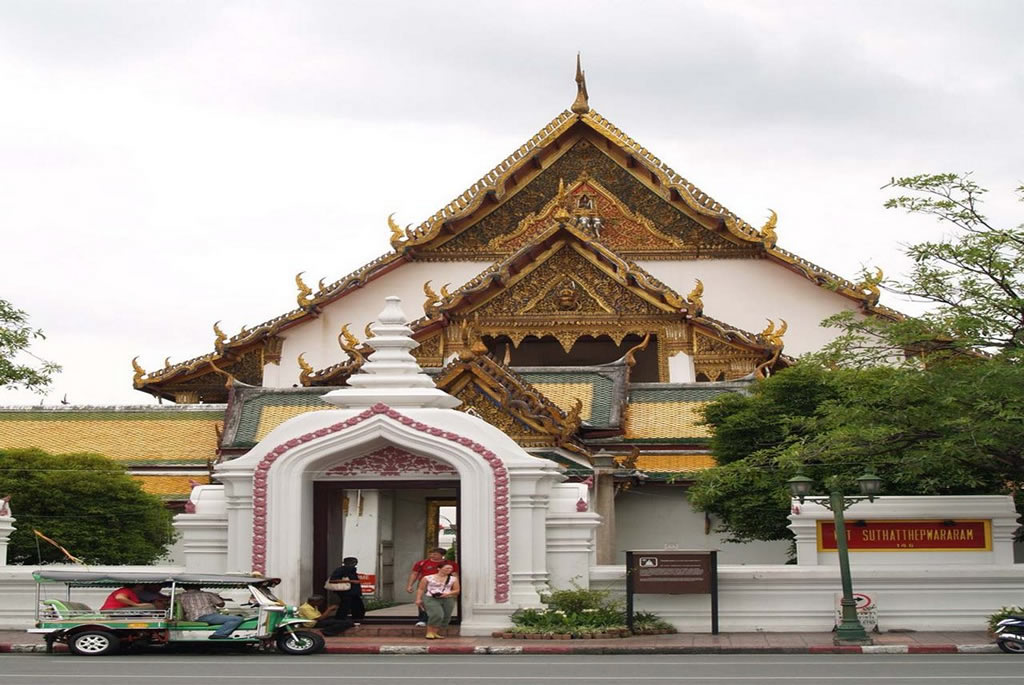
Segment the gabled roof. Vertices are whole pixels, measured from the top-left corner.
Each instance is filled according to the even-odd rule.
[[[788,364],[790,359],[781,357],[781,332],[750,333],[704,315],[700,282],[685,298],[635,263],[619,256],[597,237],[592,225],[582,224],[578,215],[551,213],[550,225],[540,230],[527,244],[452,292],[443,289],[441,296],[428,287],[427,315],[409,324],[419,342],[437,334],[439,329],[454,325],[470,325],[473,335],[506,335],[517,345],[527,335],[544,335],[551,326],[567,352],[583,330],[602,325],[613,326],[621,337],[631,332],[643,338],[656,320],[685,320],[707,338],[743,348],[763,365]],[[369,352],[364,348],[344,347],[352,359],[315,372],[303,365],[302,385],[341,385],[360,364],[360,356]]]
[[[149,373],[135,365],[134,387],[156,395],[169,396],[162,388],[172,380],[186,383],[221,371],[224,360],[235,362],[249,349],[262,344],[265,354],[274,355],[273,338],[283,330],[317,316],[322,308],[408,261],[429,257],[431,252],[466,230],[524,188],[558,158],[575,140],[588,139],[600,144],[600,152],[615,161],[654,194],[677,209],[718,240],[784,266],[816,284],[859,302],[864,311],[892,318],[902,317],[898,312],[878,304],[880,276],[853,283],[777,246],[775,214],[759,231],[677,173],[597,112],[579,107],[576,112],[565,110],[482,178],[418,226],[404,231],[390,220],[393,250],[329,285],[322,281],[315,291],[297,277],[297,308],[250,328],[246,327],[231,337],[217,329],[213,352]]]

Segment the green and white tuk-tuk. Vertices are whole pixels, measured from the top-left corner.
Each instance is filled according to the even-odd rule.
[[[209,637],[219,626],[184,620],[179,600],[183,586],[192,586],[215,592],[230,590],[249,590],[249,605],[224,610],[247,617],[225,642],[253,644],[265,650],[276,648],[287,654],[312,654],[324,649],[324,639],[319,633],[304,627],[308,621],[297,616],[295,607],[283,605],[271,592],[280,579],[238,575],[131,573],[111,573],[65,570],[38,570],[33,573],[36,583],[36,623],[28,632],[44,634],[49,649],[56,643],[65,643],[73,654],[87,656],[108,655],[133,644],[208,643]],[[97,611],[83,603],[72,600],[72,589],[77,588],[118,588],[137,584],[159,585],[168,598],[166,609],[135,608],[111,611]],[[56,584],[64,585],[63,599],[50,598],[47,589]]]

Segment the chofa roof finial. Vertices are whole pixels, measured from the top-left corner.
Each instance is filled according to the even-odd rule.
[[[585,74],[581,68],[580,55],[578,52],[577,57],[576,74],[575,78],[577,86],[577,96],[571,107],[571,111],[581,115],[589,112],[590,110],[587,89],[585,79]]]

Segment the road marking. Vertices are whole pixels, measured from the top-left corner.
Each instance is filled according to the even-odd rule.
[[[576,676],[560,675],[556,676],[490,675],[484,676],[476,675],[468,676],[452,675],[430,676],[416,675],[417,681],[450,681],[454,680],[487,681],[504,680],[527,681],[573,681],[577,680],[622,682],[622,676]],[[781,675],[777,676],[752,675],[748,676],[682,676],[678,675],[658,676],[629,675],[629,680],[678,682],[683,681],[757,681],[822,681],[822,675],[804,676]],[[397,675],[331,675],[315,676],[294,674],[287,679],[304,680],[394,680],[403,676]],[[934,681],[954,680],[961,682],[968,676],[907,675],[874,677],[873,679],[898,680],[923,680]],[[216,680],[236,679],[281,681],[282,676],[236,675],[216,674]],[[69,674],[22,674],[16,675],[4,674],[4,680],[19,678],[67,678]],[[139,679],[140,675],[98,674],[92,675],[74,674],[75,678]],[[862,674],[847,676],[828,675],[828,682],[845,681],[863,682],[866,677]],[[195,677],[181,674],[167,675],[145,674],[146,679],[166,679],[191,680]],[[1013,675],[984,675],[985,680],[1013,680],[1018,683],[1022,675],[1018,673]]]
[[[448,654],[435,656],[416,653],[414,658],[393,654],[364,654],[354,655],[328,654],[309,655],[302,659],[282,654],[241,654],[228,658],[210,655],[180,654],[180,658],[170,658],[166,655],[147,657],[143,655],[78,657],[68,654],[56,655],[0,654],[0,663],[18,660],[33,662],[47,661],[80,665],[105,663],[132,664],[186,665],[192,663],[205,665],[255,663],[293,667],[297,664],[379,664],[384,660],[405,664],[456,664],[476,663],[499,664],[522,664],[529,659],[544,658],[548,664],[567,665],[594,665],[595,660],[607,660],[624,665],[645,665],[653,662],[672,663],[683,661],[687,664],[700,665],[721,665],[723,658],[753,665],[776,664],[900,664],[931,660],[972,663],[987,661],[1007,661],[1008,657],[1000,652],[963,654],[944,653],[936,654],[893,654],[878,658],[881,654],[865,655],[821,654],[786,654],[756,655],[731,653],[715,654],[645,654],[643,659],[619,660],[619,657],[636,656],[629,654],[588,654],[584,660],[579,654],[467,654],[454,657]],[[381,657],[402,657],[389,659]]]

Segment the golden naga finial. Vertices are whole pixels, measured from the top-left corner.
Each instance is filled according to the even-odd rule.
[[[788,324],[785,319],[780,319],[781,325],[777,330],[773,321],[768,318],[768,325],[760,335],[768,342],[770,346],[782,348],[782,339],[788,328]]]
[[[577,57],[576,74],[575,79],[577,86],[577,96],[570,109],[574,113],[580,115],[590,112],[589,99],[585,79],[585,73],[581,67],[580,55],[578,52]]]
[[[625,364],[630,368],[634,367],[636,363],[635,354],[640,351],[646,348],[650,342],[651,334],[647,332],[641,343],[629,349],[624,356]]]
[[[430,286],[431,281],[429,280],[424,283],[423,289],[426,299],[423,306],[425,314],[429,316],[433,316],[438,312],[438,308],[437,304],[440,298],[438,294]]]
[[[139,365],[137,361],[139,357],[137,356],[132,359],[132,365],[134,370],[133,383],[134,386],[138,387],[141,383],[142,378],[148,373]]]
[[[309,378],[313,373],[314,371],[312,367],[304,358],[304,353],[300,353],[297,359],[297,362],[300,368],[300,383],[305,386]]]
[[[325,285],[326,277],[324,277],[319,280],[318,285],[318,289],[319,291],[323,291],[325,287]]]
[[[884,275],[883,271],[880,267],[876,267],[876,273],[872,276],[866,272],[863,274],[861,282],[856,285],[857,290],[866,295],[871,304],[876,304],[880,297],[880,290],[879,286],[884,279]]]
[[[693,309],[695,314],[699,314],[702,312],[704,304],[701,297],[704,291],[704,285],[700,279],[695,279],[695,287],[686,297],[687,301]]]
[[[374,334],[371,327],[373,322],[368,322],[364,328],[364,335],[367,340],[374,337]]]
[[[393,218],[394,216],[394,212],[387,217],[388,225],[391,232],[390,244],[397,250],[403,239],[407,238],[406,231],[396,224]]]
[[[573,405],[566,414],[566,418],[556,437],[556,444],[561,445],[569,441],[578,429],[582,421],[581,415],[583,406],[583,401],[579,398],[575,398]]]
[[[338,337],[339,346],[345,352],[354,360],[360,362],[364,360],[363,356],[357,349],[359,342],[349,330],[349,324],[344,324]]]
[[[214,344],[216,350],[219,352],[224,348],[224,345],[227,340],[227,335],[220,329],[219,325],[220,321],[219,320],[213,324],[213,330],[216,336]]]
[[[774,210],[769,209],[770,215],[767,221],[761,229],[761,240],[763,245],[767,248],[771,248],[775,246],[777,242],[777,236],[776,229],[778,216]]]
[[[441,297],[447,299],[451,294],[449,290],[450,283],[445,283],[441,288]]]
[[[312,291],[304,282],[301,275],[306,272],[298,272],[295,277],[295,282],[299,291],[297,295],[297,303],[300,308],[308,306],[310,302]]]

